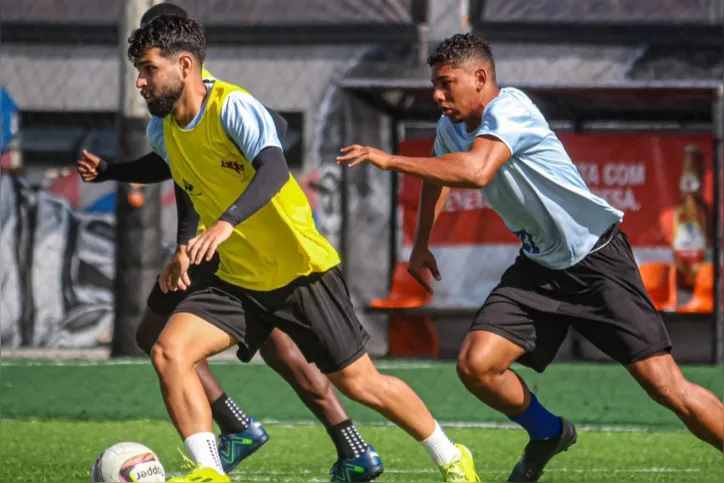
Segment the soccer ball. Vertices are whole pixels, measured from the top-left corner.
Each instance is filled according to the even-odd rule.
[[[91,483],[150,482],[165,482],[165,471],[156,454],[149,448],[141,444],[133,442],[123,442],[114,445],[102,452],[92,466],[90,478]]]

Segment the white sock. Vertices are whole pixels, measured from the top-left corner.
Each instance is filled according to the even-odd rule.
[[[220,474],[225,474],[222,468],[219,454],[216,443],[216,438],[214,434],[209,432],[204,432],[191,435],[183,442],[188,452],[195,463],[203,465],[205,467],[214,469]]]
[[[445,465],[450,463],[461,456],[461,452],[445,434],[436,421],[433,433],[426,439],[421,442],[437,465]]]

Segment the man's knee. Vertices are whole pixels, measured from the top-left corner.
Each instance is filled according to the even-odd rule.
[[[483,353],[469,353],[464,355],[460,355],[457,362],[457,372],[460,379],[466,386],[472,384],[479,386],[488,386],[493,378],[497,375],[501,374],[504,370],[500,370],[487,354]]]
[[[191,368],[195,367],[195,362],[190,360],[186,354],[182,346],[172,338],[165,338],[154,343],[150,352],[152,362],[157,372],[162,375],[185,368]]]
[[[479,332],[472,332],[466,339],[457,361],[457,373],[462,382],[467,386],[474,385],[480,387],[492,386],[494,379],[507,371],[514,360],[520,355],[517,346],[512,346],[510,350],[506,350],[510,342],[494,334]]]
[[[380,399],[377,394],[387,392],[388,388],[389,376],[384,376],[378,372],[367,356],[365,356],[366,360],[360,360],[343,370],[328,376],[334,384],[344,395],[357,402],[366,405],[370,407],[374,407],[380,404]]]
[[[653,400],[663,406],[675,411],[681,411],[685,409],[687,396],[690,384],[685,378],[671,356],[667,354],[661,354],[633,364],[628,369]]]

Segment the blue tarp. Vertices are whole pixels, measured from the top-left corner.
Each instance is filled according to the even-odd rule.
[[[18,110],[18,106],[4,87],[5,86],[0,86],[0,111],[1,115],[0,120],[0,125],[2,129],[0,135],[0,153],[4,153],[5,148],[14,135],[14,127],[13,118],[16,114]]]

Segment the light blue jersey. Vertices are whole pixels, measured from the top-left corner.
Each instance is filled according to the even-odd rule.
[[[434,150],[435,156],[449,153],[469,151],[476,136],[491,136],[505,143],[513,154],[482,191],[493,209],[499,214],[507,226],[522,241],[522,250],[529,258],[546,267],[554,269],[564,269],[574,265],[583,259],[610,225],[622,221],[623,213],[592,193],[588,188],[560,142],[534,103],[522,92],[513,88],[503,88],[498,96],[486,107],[480,128],[471,134],[466,131],[465,123],[454,124],[444,115],[438,123]]]

